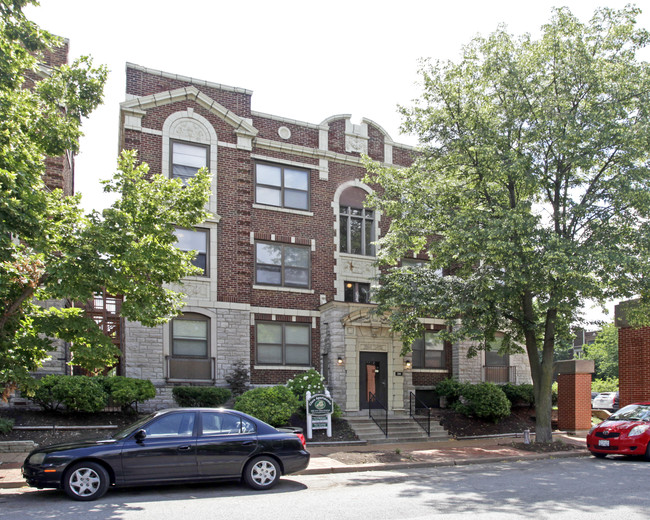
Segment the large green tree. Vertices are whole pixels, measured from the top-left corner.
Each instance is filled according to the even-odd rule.
[[[538,39],[528,35],[514,37],[501,27],[488,37],[478,37],[465,47],[458,62],[424,62],[421,71],[423,93],[413,107],[402,108],[405,129],[420,136],[421,150],[412,167],[399,170],[368,162],[368,180],[382,186],[370,203],[391,218],[390,232],[380,240],[380,261],[393,266],[409,252],[427,250],[431,259],[425,269],[395,268],[385,270],[377,296],[382,311],[391,312],[393,328],[403,334],[406,351],[421,329],[420,319],[430,315],[448,320],[450,339],[466,338],[474,342],[476,351],[489,345],[497,332],[504,333],[500,349],[511,352],[525,349],[530,362],[537,410],[537,442],[551,442],[551,391],[554,344],[571,339],[570,325],[576,322],[586,299],[600,300],[646,293],[650,272],[648,253],[650,197],[650,67],[636,55],[649,42],[648,32],[636,27],[637,8],[629,7],[619,11],[601,8],[588,23],[582,23],[565,8],[554,10]],[[435,275],[438,268],[450,269],[451,275],[442,277]]]
[[[175,248],[174,226],[191,227],[206,219],[205,207],[210,189],[209,173],[201,172],[184,187],[180,181],[149,174],[147,165],[138,164],[135,152],[123,152],[114,178],[105,184],[105,192],[118,194],[117,202],[101,213],[82,214],[79,196],[66,197],[60,190],[49,190],[44,186],[45,157],[77,151],[81,121],[100,103],[107,72],[104,67],[95,68],[87,57],[67,66],[51,69],[44,76],[38,66],[39,56],[61,42],[25,18],[21,10],[29,0],[0,0],[0,386],[8,392],[40,366],[57,339],[70,342],[74,362],[92,370],[114,364],[119,353],[94,322],[71,304],[88,300],[103,290],[126,297],[121,312],[127,318],[151,326],[162,323],[181,310],[182,295],[169,289],[169,285],[194,272],[190,254]],[[34,83],[29,79],[44,78]]]
[[[614,323],[603,324],[602,330],[596,336],[594,343],[584,346],[584,358],[594,360],[595,364],[594,379],[617,379],[619,375],[618,368],[618,329]]]

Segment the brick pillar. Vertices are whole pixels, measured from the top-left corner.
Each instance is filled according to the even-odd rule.
[[[626,302],[622,302],[615,307],[615,322],[618,329],[619,359],[619,387],[620,407],[637,402],[650,401],[650,327],[632,328],[628,320],[628,313],[638,305],[638,300],[631,300]]]
[[[591,429],[591,380],[594,369],[594,362],[590,360],[570,360],[557,362],[558,375],[558,426],[560,430],[573,432]]]

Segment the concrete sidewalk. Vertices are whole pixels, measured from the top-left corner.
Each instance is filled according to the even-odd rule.
[[[473,464],[488,464],[507,461],[589,456],[583,437],[556,434],[553,439],[578,446],[577,450],[540,453],[515,448],[512,444],[522,440],[509,437],[494,437],[479,439],[474,439],[392,444],[346,445],[337,443],[306,446],[311,455],[309,467],[300,473],[304,475],[402,469],[417,467],[468,465]],[[27,453],[0,453],[0,489],[25,487],[26,483],[22,477],[20,467]]]

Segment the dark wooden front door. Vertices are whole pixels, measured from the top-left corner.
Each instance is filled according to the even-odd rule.
[[[384,406],[388,406],[387,399],[387,354],[376,352],[360,352],[360,409],[369,409],[369,394],[372,393]]]

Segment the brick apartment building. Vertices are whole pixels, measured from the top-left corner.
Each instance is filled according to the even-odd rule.
[[[395,412],[408,408],[410,391],[428,400],[436,382],[453,375],[464,381],[531,382],[525,354],[504,358],[490,353],[467,359],[468,344],[444,344],[434,336],[444,323],[435,319],[426,320],[427,332],[407,359],[400,356],[401,342],[380,318],[373,315],[370,288],[377,273],[373,241],[388,229],[386,218],[362,205],[366,195],[377,187],[363,183],[362,153],[388,165],[407,166],[415,150],[395,142],[378,124],[366,119],[355,125],[348,115],[335,115],[316,125],[253,111],[251,91],[126,64],[126,101],[121,104],[120,148],[139,150],[139,159],[149,164],[152,172],[171,177],[188,178],[204,165],[214,174],[209,207],[212,217],[194,230],[177,229],[178,247],[197,251],[195,262],[204,273],[186,280],[182,289],[187,295],[184,313],[163,327],[149,328],[126,322],[123,338],[123,375],[150,379],[160,389],[154,407],[172,404],[171,387],[180,384],[226,385],[225,378],[239,360],[249,365],[252,386],[280,384],[312,367],[324,374],[337,403],[348,413],[367,408],[369,390]]]
[[[65,195],[72,195],[74,192],[74,155],[71,151],[67,151],[64,155],[57,157],[46,157],[45,162],[45,174],[43,179],[48,189],[61,189]],[[44,52],[38,65],[38,70],[34,72],[28,71],[26,74],[25,88],[30,89],[40,80],[50,75],[53,68],[59,67],[68,63],[69,40],[64,39],[62,45],[48,52]]]

